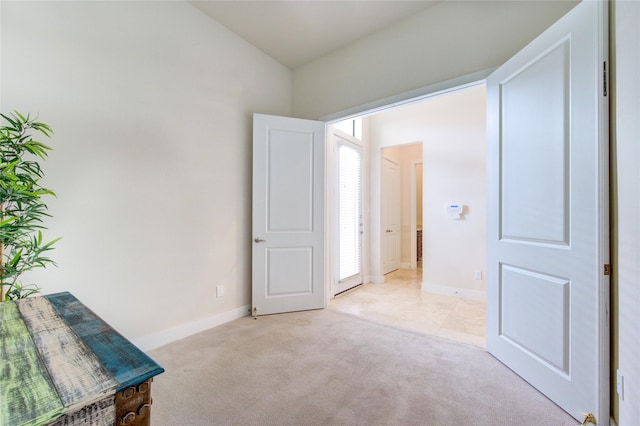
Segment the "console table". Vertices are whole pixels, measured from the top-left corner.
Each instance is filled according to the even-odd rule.
[[[71,294],[66,292],[0,303],[0,426],[33,425],[150,425],[150,384],[153,377],[165,370],[112,328]]]

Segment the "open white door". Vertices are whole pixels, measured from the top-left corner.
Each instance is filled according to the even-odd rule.
[[[324,197],[325,124],[322,122],[255,114],[253,126],[253,196],[252,315],[261,315],[324,308],[326,300],[324,278]]]
[[[400,232],[401,210],[401,199],[400,201],[401,188],[400,165],[391,160],[383,157],[382,172],[381,211],[381,217],[382,221],[381,225],[382,257],[382,273],[386,274],[400,268]]]
[[[487,350],[581,422],[591,412],[599,425],[609,424],[609,347],[608,302],[609,292],[608,261],[608,112],[604,71],[607,55],[606,23],[607,17],[606,2],[584,1],[491,75],[487,81],[488,123],[488,191]]]

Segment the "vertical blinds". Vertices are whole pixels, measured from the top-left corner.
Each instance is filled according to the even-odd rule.
[[[361,156],[359,151],[347,145],[342,144],[339,148],[339,257],[339,279],[342,280],[361,273],[361,222],[362,218],[361,205]]]

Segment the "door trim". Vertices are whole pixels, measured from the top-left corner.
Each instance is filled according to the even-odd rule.
[[[411,218],[410,227],[411,225],[410,235],[411,241],[417,242],[417,213],[418,209],[417,196],[417,174],[416,170],[418,165],[422,165],[424,168],[424,163],[422,159],[421,161],[412,161],[411,165],[410,180],[410,187],[411,201],[410,199],[411,207]],[[410,267],[412,269],[417,269],[417,243],[412,243],[410,253],[411,258]],[[423,188],[424,193],[424,185]]]
[[[326,115],[319,118],[320,121],[324,121],[329,124],[351,118],[375,114],[376,113],[417,102],[436,96],[443,95],[447,93],[475,86],[481,84],[485,84],[487,78],[497,67],[490,68],[438,82],[413,90],[405,92],[378,100],[370,102],[331,114]]]

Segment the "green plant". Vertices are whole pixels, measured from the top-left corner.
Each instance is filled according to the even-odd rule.
[[[7,123],[0,127],[0,301],[24,298],[39,292],[40,288],[32,284],[24,285],[18,280],[24,272],[56,263],[46,256],[58,239],[44,243],[42,234],[44,218],[50,216],[47,212],[47,207],[42,198],[49,195],[55,196],[54,192],[39,185],[44,174],[38,161],[46,159],[50,147],[33,139],[32,134],[39,133],[49,138],[53,132],[50,127],[18,112],[0,115]]]

